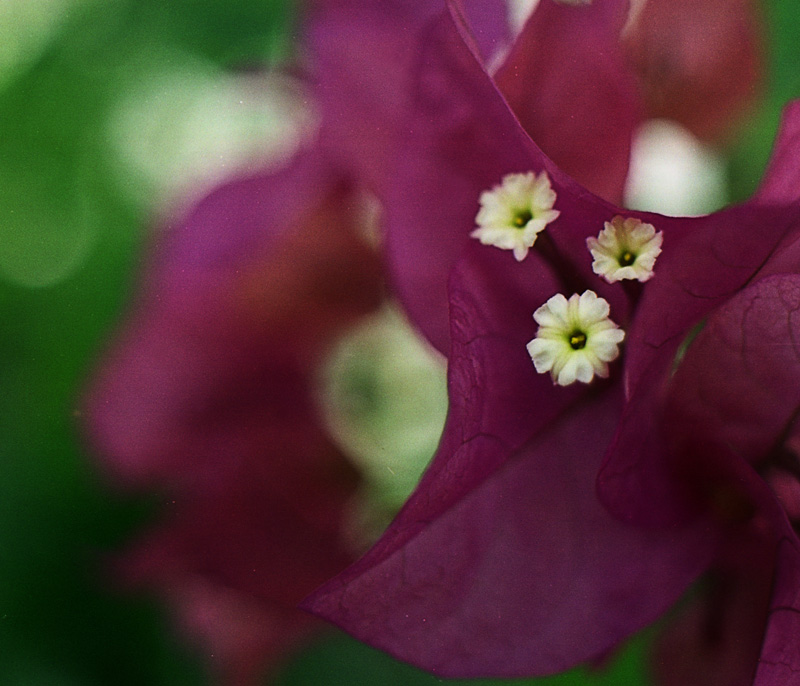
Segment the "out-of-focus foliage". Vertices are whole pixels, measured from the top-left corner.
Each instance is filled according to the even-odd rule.
[[[431,686],[444,683],[453,686],[575,686],[583,684],[594,686],[633,686],[644,683],[645,640],[639,639],[633,642],[622,658],[601,666],[597,671],[582,669],[551,677],[538,679],[500,680],[442,680],[396,661],[377,651],[347,637],[337,636],[320,644],[287,669],[275,686],[306,686],[328,684],[340,684],[350,686]]]
[[[272,63],[288,50],[290,7],[284,0],[219,2],[202,0],[9,0],[0,7],[0,314],[0,683],[64,685],[115,684],[200,684],[203,677],[179,641],[164,628],[161,613],[144,601],[114,592],[106,569],[108,554],[146,520],[154,503],[128,503],[96,480],[77,435],[78,397],[92,361],[124,303],[144,233],[168,191],[153,184],[133,194],[111,132],[115,116],[132,95],[159,79],[178,79],[187,72],[217,75],[244,62]]]
[[[798,37],[798,27],[800,20],[800,6],[778,0],[762,0],[761,5],[763,10],[768,71],[762,97],[751,114],[738,129],[730,149],[729,177],[731,200],[738,201],[747,198],[758,185],[767,162],[783,107],[789,100],[800,97],[800,41]]]

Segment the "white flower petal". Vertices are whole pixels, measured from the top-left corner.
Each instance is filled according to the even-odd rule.
[[[593,291],[587,291],[580,295],[574,294],[567,300],[563,294],[556,294],[534,312],[534,319],[539,325],[536,337],[526,346],[538,374],[550,372],[554,383],[565,386],[578,381],[589,384],[595,375],[605,378],[608,374],[608,364],[619,356],[619,346],[625,335],[609,317],[609,305],[603,298],[599,298]]]
[[[525,258],[540,232],[561,213],[553,208],[557,196],[551,186],[549,177],[544,170],[538,176],[533,172],[509,174],[502,178],[501,183],[490,190],[482,192],[479,198],[480,208],[475,219],[477,227],[470,235],[485,245],[491,245],[502,249],[513,250],[515,258],[519,261]]]
[[[610,283],[626,279],[634,279],[644,282],[653,277],[655,260],[660,253],[664,234],[655,231],[654,227],[634,217],[625,218],[618,215],[609,222],[605,222],[604,228],[596,239],[592,237],[587,238],[587,245],[594,259],[592,266],[594,272],[603,277]]]

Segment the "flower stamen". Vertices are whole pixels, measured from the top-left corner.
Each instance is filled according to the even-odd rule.
[[[575,350],[579,350],[584,348],[586,344],[587,338],[585,333],[579,331],[573,333],[570,337],[570,346]]]
[[[515,225],[520,228],[525,227],[532,218],[532,213],[528,210],[521,210],[516,216],[514,220]]]

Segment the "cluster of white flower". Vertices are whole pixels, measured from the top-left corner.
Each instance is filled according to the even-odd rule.
[[[626,334],[609,318],[610,310],[608,302],[591,290],[586,290],[582,295],[574,294],[569,299],[558,293],[536,310],[533,316],[539,327],[536,337],[526,346],[538,373],[551,373],[554,383],[564,386],[579,381],[588,384],[595,376],[608,377],[608,364],[619,356],[619,345]],[[476,217],[477,228],[470,234],[484,244],[512,251],[517,261],[523,260],[545,227],[559,217],[560,212],[554,209],[556,195],[546,171],[535,172],[507,174],[500,184],[482,193],[479,200],[480,209]],[[610,283],[633,279],[643,282],[653,277],[655,260],[661,252],[663,237],[653,226],[637,218],[618,216],[607,221],[597,238],[589,237],[586,242],[593,259],[592,270]]]

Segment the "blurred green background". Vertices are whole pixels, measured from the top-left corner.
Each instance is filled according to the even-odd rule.
[[[155,514],[155,503],[122,499],[97,480],[77,435],[79,393],[95,358],[131,292],[143,238],[166,202],[200,183],[211,183],[229,164],[278,145],[274,133],[286,118],[268,102],[252,101],[245,112],[225,110],[225,89],[241,87],[228,71],[256,64],[277,65],[291,53],[294,12],[289,0],[1,0],[0,5],[0,439],[0,685],[206,684],[202,665],[173,632],[160,608],[146,599],[116,594],[102,572],[105,559]],[[765,98],[726,155],[730,199],[742,199],[755,187],[767,158],[782,104],[800,94],[800,4],[772,0],[765,6],[771,59]],[[283,686],[315,684],[434,684],[439,680],[397,663],[333,631],[295,659],[278,682]],[[581,671],[536,684],[643,684],[646,637],[638,638],[606,672],[592,677]]]

